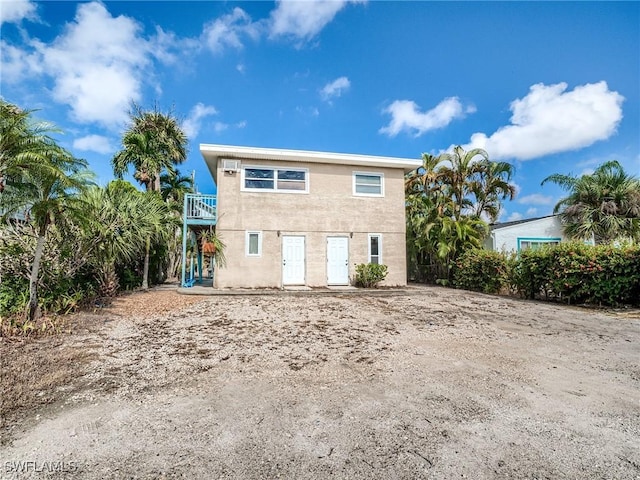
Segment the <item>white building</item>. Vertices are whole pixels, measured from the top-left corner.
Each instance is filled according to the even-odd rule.
[[[497,251],[513,251],[517,252],[531,248],[539,248],[544,245],[554,245],[569,239],[564,235],[562,224],[558,215],[547,216],[502,223],[491,224],[489,237],[485,241],[485,248]]]

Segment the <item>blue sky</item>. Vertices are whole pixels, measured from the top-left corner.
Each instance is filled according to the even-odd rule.
[[[59,141],[77,156],[88,160],[102,185],[112,178],[110,159],[118,149],[132,99],[144,107],[172,108],[190,137],[190,154],[181,172],[195,171],[200,192],[211,192],[215,188],[197,148],[202,143],[299,149],[416,158],[424,152],[438,153],[458,144],[485,148],[492,159],[514,163],[519,197],[505,204],[502,221],[550,214],[562,192],[552,185],[539,186],[549,173],[587,173],[604,161],[618,159],[631,174],[640,175],[640,2],[467,2],[289,1],[267,2],[40,2],[0,0],[1,39],[0,92],[6,100],[37,111],[37,117],[55,122],[65,133]]]

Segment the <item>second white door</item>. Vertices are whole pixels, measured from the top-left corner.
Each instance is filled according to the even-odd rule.
[[[349,285],[349,249],[347,237],[327,237],[327,285]]]

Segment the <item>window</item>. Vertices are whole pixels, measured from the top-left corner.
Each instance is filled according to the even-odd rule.
[[[368,234],[368,263],[378,264],[382,264],[382,234]]]
[[[361,196],[384,196],[383,179],[384,179],[383,174],[375,173],[368,173],[354,172],[353,177],[353,194]]]
[[[246,234],[245,245],[246,243],[246,256],[254,256],[258,257],[261,256],[262,250],[262,232],[258,231],[247,231]]]
[[[559,238],[518,238],[518,250],[521,251],[530,249],[535,250],[542,248],[543,246],[547,246],[558,245],[562,239]]]
[[[308,193],[308,169],[292,169],[265,167],[243,167],[242,171],[243,175],[243,190],[258,191],[283,192]]]

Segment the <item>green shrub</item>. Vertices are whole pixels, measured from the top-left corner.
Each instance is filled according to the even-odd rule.
[[[29,297],[29,291],[28,280],[25,278],[4,275],[0,284],[0,318],[8,317],[22,312],[25,310]]]
[[[355,282],[357,287],[370,288],[375,287],[387,277],[387,265],[369,263],[367,264],[360,264],[356,265],[356,278]]]
[[[542,297],[556,299],[570,303],[589,303],[605,305],[640,304],[640,246],[619,246],[605,245],[593,246],[577,243],[563,243],[556,246],[520,252],[519,256],[515,262],[511,280],[517,291],[524,297],[533,299]]]
[[[551,264],[551,259],[548,253],[549,246],[536,250],[529,250],[521,251],[518,256],[514,261],[511,268],[510,281],[511,289],[516,291],[525,298],[532,299],[540,296],[549,297],[549,283]]]
[[[509,259],[508,255],[503,253],[481,249],[467,250],[455,263],[453,279],[454,286],[464,289],[484,292],[485,293],[498,293],[508,285],[509,271]]]

